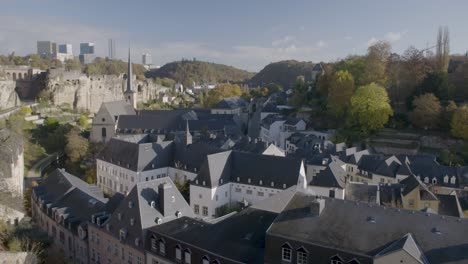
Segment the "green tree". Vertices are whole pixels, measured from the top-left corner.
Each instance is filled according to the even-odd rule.
[[[447,72],[432,72],[428,73],[417,90],[418,95],[428,93],[432,93],[441,99],[446,100],[451,98],[454,89],[452,85],[449,80]]]
[[[204,104],[206,108],[210,108],[212,107],[223,99],[229,97],[237,96],[241,96],[242,95],[242,91],[239,85],[233,85],[226,83],[224,84],[220,84],[218,85],[213,89],[209,91],[204,101]]]
[[[87,129],[85,128],[89,128],[88,118],[84,115],[80,115],[79,120],[78,118],[78,123],[81,127]]]
[[[468,105],[464,105],[460,107],[454,112],[451,124],[451,132],[454,137],[461,138],[467,140],[468,138]]]
[[[440,104],[439,100],[435,95],[431,93],[427,93],[417,97],[413,100],[413,104],[414,110],[410,114],[410,119],[413,125],[420,128],[425,129],[433,129],[439,126],[442,113],[442,108]]]
[[[458,109],[457,104],[453,101],[449,101],[448,105],[445,108],[443,112],[442,124],[441,124],[444,129],[449,130],[450,130],[451,121],[453,117],[454,112]]]
[[[76,162],[81,160],[86,154],[88,150],[89,145],[88,140],[87,140],[83,137],[80,135],[80,131],[76,129],[70,130],[71,131],[66,134],[66,139],[65,152],[67,156],[71,162]]]
[[[347,71],[337,71],[333,76],[330,85],[328,89],[328,95],[327,106],[329,113],[336,117],[342,117],[346,112],[349,106],[351,98],[353,94],[355,89],[354,84],[354,79],[352,75]]]
[[[393,113],[386,90],[381,86],[374,83],[369,84],[369,85],[358,87],[351,99],[351,122],[357,125],[362,131],[367,132],[374,131],[383,127],[388,122],[389,118]]]
[[[76,70],[80,70],[81,72],[82,66],[79,60],[75,59],[65,60],[65,69],[68,71]]]
[[[355,86],[361,86],[366,84],[364,76],[366,68],[366,57],[362,56],[350,56],[345,59],[337,63],[335,67],[335,71],[341,71],[339,70],[348,71],[353,77],[355,82]]]
[[[293,88],[293,92],[289,102],[293,106],[297,108],[299,108],[307,103],[307,87],[304,76],[297,76],[294,87]]]

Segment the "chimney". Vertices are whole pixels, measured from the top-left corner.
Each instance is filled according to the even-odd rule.
[[[159,209],[162,215],[165,216],[169,215],[173,213],[174,209],[172,205],[175,201],[175,198],[171,191],[172,186],[167,183],[163,183],[158,186],[159,205]]]
[[[325,200],[321,198],[317,198],[317,199],[311,202],[310,207],[310,213],[314,216],[320,216],[321,213],[325,206]]]

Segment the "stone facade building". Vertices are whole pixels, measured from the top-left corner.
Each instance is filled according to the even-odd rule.
[[[23,193],[24,175],[24,147],[22,138],[11,131],[6,129],[0,129],[0,191],[12,193],[15,196],[22,197]]]

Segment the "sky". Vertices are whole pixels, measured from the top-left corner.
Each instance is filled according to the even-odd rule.
[[[389,40],[394,52],[401,53],[411,45],[421,49],[434,45],[439,26],[448,26],[450,33],[450,53],[465,53],[468,49],[468,1],[462,0],[443,1],[427,0],[395,0],[389,1],[367,0],[329,0],[323,1],[301,0],[237,0],[233,1],[213,0],[164,0],[18,0],[10,1],[2,0],[0,11],[0,54],[8,54],[14,51],[18,55],[36,53],[36,40],[50,40],[59,43],[72,43],[75,56],[79,54],[79,42],[94,42],[97,55],[105,57],[108,53],[108,38],[116,39],[117,57],[125,59],[130,45],[134,62],[141,63],[141,54],[150,52],[154,64],[159,65],[184,58],[221,63],[256,72],[269,63],[289,59],[317,62],[322,61],[334,61],[352,54],[365,54],[368,46],[379,40]]]

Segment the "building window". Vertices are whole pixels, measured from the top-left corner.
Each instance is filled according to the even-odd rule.
[[[142,258],[139,256],[137,256],[137,264],[142,264]]]
[[[98,234],[96,234],[96,244],[100,244],[100,235]]]
[[[161,255],[165,255],[165,243],[163,239],[160,239],[159,242],[159,251]]]
[[[175,254],[176,260],[179,264],[180,263],[182,259],[182,255],[181,248],[179,245],[176,245],[175,250]]]
[[[306,264],[307,262],[307,253],[304,248],[303,249],[302,247],[297,250],[297,264]]]
[[[239,192],[241,192],[241,188],[235,188],[235,192],[241,193]]]
[[[132,264],[133,262],[133,253],[132,252],[128,252],[128,264]]]
[[[102,137],[106,137],[107,135],[107,133],[106,128],[103,128],[101,129]]]
[[[210,261],[208,257],[207,256],[203,256],[202,259],[202,264],[209,264]]]
[[[454,176],[452,176],[450,180],[451,185],[452,184],[455,184],[456,182],[456,177]]]
[[[251,195],[253,193],[252,190],[246,190],[246,194]]]
[[[336,255],[331,258],[330,259],[330,264],[343,264],[343,259],[337,255]]]
[[[258,196],[263,197],[264,196],[264,192],[259,192],[261,191],[257,192]]]
[[[194,213],[198,215],[199,213],[199,205],[195,204],[194,207]]]
[[[437,184],[437,179],[435,178],[432,179],[432,184]]]
[[[186,264],[191,264],[191,254],[190,250],[186,249],[184,252],[184,260]]]
[[[289,244],[284,244],[282,248],[282,260],[287,262],[291,262],[292,258],[292,250]]]
[[[150,242],[151,244],[151,250],[156,251],[157,249],[157,241],[155,236],[151,236]]]
[[[202,210],[204,210],[202,212],[203,216],[208,216],[208,207],[204,206],[203,206]]]

